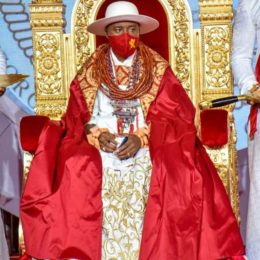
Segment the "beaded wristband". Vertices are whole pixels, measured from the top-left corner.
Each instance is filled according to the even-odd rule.
[[[150,128],[140,128],[136,130],[133,134],[134,134],[140,138],[141,142],[141,147],[144,148],[142,147],[147,147],[148,145],[148,140],[150,133]]]
[[[95,127],[90,128],[89,132],[91,133],[87,134],[87,138],[89,143],[90,144],[94,146],[98,149],[100,149],[100,147],[99,140],[98,140],[100,135],[105,132],[108,132],[108,129],[106,128],[99,128],[95,126]]]

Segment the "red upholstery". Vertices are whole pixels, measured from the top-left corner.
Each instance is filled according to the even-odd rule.
[[[50,120],[48,117],[44,116],[27,116],[22,118],[20,125],[20,138],[22,149],[28,152],[33,153],[35,152],[38,145],[39,137],[43,128],[48,121]]]
[[[210,110],[205,110],[201,112],[200,116],[201,126],[201,140],[203,144],[209,147],[214,148],[223,146],[223,145],[227,144],[228,140],[228,114],[227,110],[223,109],[211,109],[213,110],[208,109]]]
[[[158,52],[161,56],[167,60],[169,60],[169,56],[168,35],[168,23],[166,14],[161,4],[156,0],[130,0],[130,2],[134,3],[137,7],[140,13],[141,14],[150,16],[158,20],[160,23],[160,27],[153,32],[141,36],[141,40],[150,47]],[[104,17],[106,8],[111,3],[115,0],[106,0],[101,7],[97,15],[97,19]],[[96,40],[97,46],[107,41],[105,37],[98,36]]]

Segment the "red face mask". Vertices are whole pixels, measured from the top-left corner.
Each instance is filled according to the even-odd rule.
[[[136,37],[132,36],[128,33],[123,33],[125,34],[118,35],[108,36],[108,40],[110,45],[115,53],[119,55],[121,57],[125,59],[134,53],[136,49],[138,46],[139,41],[139,37]]]

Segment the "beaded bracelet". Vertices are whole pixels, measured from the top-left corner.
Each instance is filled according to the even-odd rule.
[[[147,147],[148,145],[148,140],[150,133],[150,129],[149,127],[147,128],[140,128],[136,130],[133,134],[134,134],[140,138],[141,142],[141,147],[144,148],[142,147]]]
[[[91,133],[87,134],[87,138],[89,143],[90,144],[94,146],[98,149],[100,149],[100,147],[99,140],[98,140],[100,135],[105,132],[108,132],[108,129],[106,128],[99,128],[95,126],[95,127],[90,128],[89,131]]]

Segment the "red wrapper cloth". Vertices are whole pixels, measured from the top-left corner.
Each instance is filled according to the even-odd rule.
[[[171,259],[186,260],[196,259],[203,260],[223,259],[234,256],[244,255],[244,248],[236,219],[234,215],[225,189],[214,167],[201,143],[196,136],[196,129],[194,125],[195,110],[185,91],[176,78],[169,67],[161,80],[156,99],[150,105],[146,119],[147,124],[152,125],[149,140],[149,146],[153,167],[148,199],[145,212],[139,260],[167,260]],[[91,115],[78,81],[74,79],[70,89],[70,97],[66,114],[63,119],[65,130],[49,121],[44,127],[39,138],[38,145],[30,169],[21,202],[21,217],[27,254],[40,259],[74,258],[84,260],[100,260],[102,243],[102,162],[99,151],[93,146],[88,143],[84,130],[84,124],[90,120]]]

